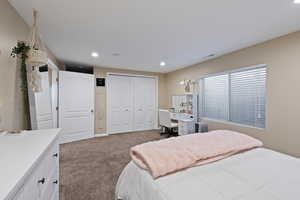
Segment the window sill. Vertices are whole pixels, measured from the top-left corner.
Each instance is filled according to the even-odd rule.
[[[208,118],[201,118],[201,120],[209,121],[214,122],[221,123],[229,125],[238,126],[243,128],[247,128],[256,129],[262,131],[266,130],[264,129],[266,128],[261,128],[248,125],[241,124],[228,121],[223,120],[219,120]]]

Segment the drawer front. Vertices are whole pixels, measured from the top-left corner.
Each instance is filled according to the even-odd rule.
[[[54,170],[54,172],[47,183],[45,191],[43,194],[42,199],[49,200],[51,200],[53,196],[57,191],[58,193],[58,187],[59,183],[58,176],[58,170]]]
[[[56,164],[54,165],[58,167],[59,163],[59,145],[58,140],[56,140],[49,152],[50,152],[50,157],[52,158],[52,162],[53,162]]]
[[[53,185],[53,180],[52,182],[53,176],[53,174],[58,171],[58,159],[59,155],[58,154],[58,143],[55,142],[47,151],[43,160],[40,164],[39,169],[37,172],[38,180],[38,182],[40,182],[40,184],[38,184],[40,195],[38,196],[42,197],[46,193],[49,186],[49,185]],[[50,197],[48,198],[44,198],[44,197],[40,199],[46,200],[50,199]],[[41,183],[42,180],[45,179],[45,183]],[[57,152],[57,157],[56,155]]]
[[[54,170],[56,170],[59,166],[59,146],[57,140],[49,149],[46,155],[46,158],[44,163],[45,167],[44,171],[50,176],[53,174]]]
[[[15,195],[12,199],[15,200],[24,199],[24,188],[22,187]]]
[[[51,199],[52,200],[59,200],[59,191],[57,188],[57,191],[55,191]]]
[[[33,173],[30,177],[28,181],[26,182],[24,186],[23,195],[17,200],[39,200],[40,194],[40,187],[38,182],[38,178],[36,173]]]
[[[36,167],[28,178],[24,185],[20,194],[16,196],[13,200],[51,200],[56,191],[58,193],[58,188],[59,174],[58,176],[59,157],[58,153],[59,147],[56,141],[47,151]],[[56,155],[57,152],[57,157]]]

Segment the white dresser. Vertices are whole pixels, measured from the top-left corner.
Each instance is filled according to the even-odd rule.
[[[58,138],[60,129],[53,129],[49,130],[27,131],[19,135],[8,135],[0,136],[0,200],[59,200],[59,147]]]

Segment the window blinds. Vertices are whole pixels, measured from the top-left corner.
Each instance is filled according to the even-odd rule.
[[[204,113],[205,117],[214,119],[223,120],[227,120],[228,118],[228,74],[223,74],[225,75],[220,75],[216,76],[208,77],[204,79],[204,85],[203,85],[205,97],[204,95]]]
[[[230,74],[230,121],[242,124],[263,128],[265,128],[265,108],[266,78],[266,68],[258,68],[258,69],[243,71]]]
[[[244,68],[239,70],[227,72],[220,75],[209,76],[201,79],[199,85],[201,98],[200,105],[201,117],[212,119],[230,121],[236,123],[262,128],[265,128],[266,86],[266,65],[248,68]]]

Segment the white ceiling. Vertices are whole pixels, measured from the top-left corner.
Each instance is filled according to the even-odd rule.
[[[300,29],[300,5],[293,4],[293,0],[176,0],[76,0],[9,0],[28,24],[32,24],[32,8],[37,9],[40,13],[39,25],[42,37],[45,42],[58,58],[65,62],[137,70],[157,72],[169,72],[193,64],[207,60],[206,56],[213,53],[218,56],[280,36]],[[94,51],[99,52],[99,58],[93,58],[89,55]],[[166,61],[166,66],[162,67],[158,64],[162,61]],[[119,56],[113,56],[114,53],[119,53]]]

